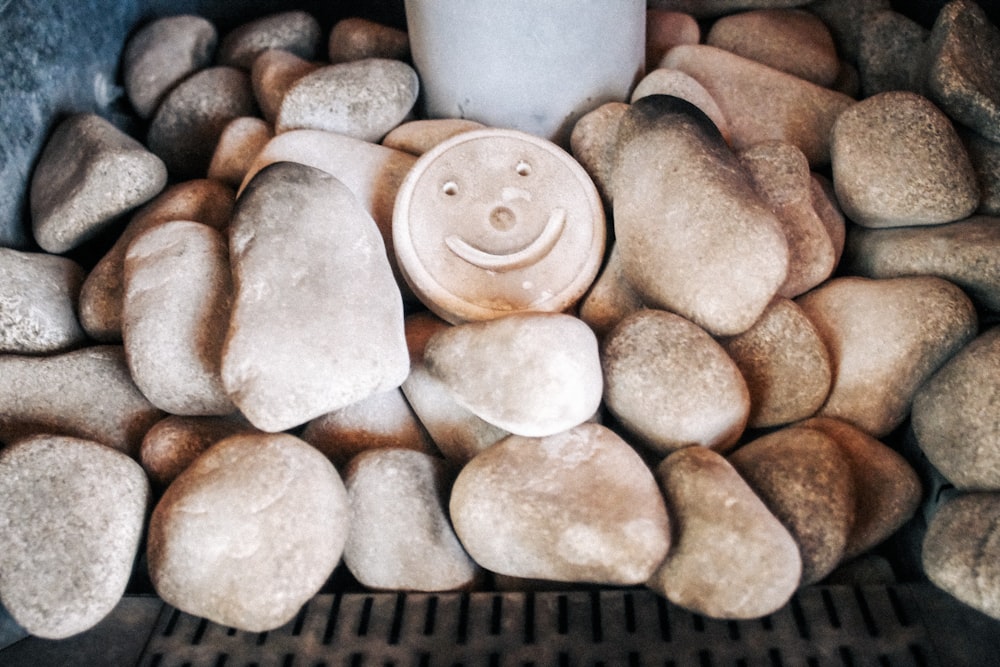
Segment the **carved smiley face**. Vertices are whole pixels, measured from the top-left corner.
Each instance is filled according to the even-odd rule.
[[[594,184],[577,162],[557,145],[520,131],[487,128],[454,136],[420,157],[401,186],[394,209],[393,236],[399,267],[414,293],[434,312],[450,322],[490,319],[514,312],[533,311],[562,312],[575,304],[594,280],[602,259],[606,236],[604,213]]]

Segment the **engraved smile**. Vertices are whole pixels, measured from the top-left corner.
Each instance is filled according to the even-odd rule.
[[[549,254],[564,230],[566,218],[566,209],[556,208],[552,212],[541,234],[524,248],[505,254],[496,254],[475,247],[457,235],[450,235],[445,240],[447,247],[457,256],[468,263],[488,271],[504,272],[533,265]],[[504,217],[499,214],[500,223],[505,222]],[[498,220],[492,220],[493,224],[499,228]]]

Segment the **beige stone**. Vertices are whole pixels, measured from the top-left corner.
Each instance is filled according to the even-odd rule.
[[[666,557],[647,584],[672,602],[693,612],[721,619],[750,619],[770,614],[786,604],[798,587],[802,565],[798,547],[791,535],[722,455],[702,447],[687,447],[672,453],[657,466],[655,473],[666,500],[676,536]]]
[[[843,559],[855,517],[856,500],[853,475],[845,454],[835,440],[818,430],[792,426],[760,437],[744,445],[729,457],[730,462],[793,536],[799,548],[802,560],[801,586],[821,582]]]
[[[149,522],[147,554],[149,573],[156,592],[168,605],[226,626],[250,632],[268,631],[289,622],[304,604],[318,592],[340,560],[349,529],[349,508],[344,484],[332,465],[317,450],[289,434],[233,435],[208,449],[170,485],[154,510]]]
[[[222,354],[222,381],[233,402],[256,427],[271,432],[288,429],[366,397],[399,386],[408,374],[409,362],[403,327],[403,306],[375,223],[348,188],[328,174],[309,166],[288,162],[275,164],[258,173],[246,187],[238,201],[230,227],[230,258],[233,269],[235,296],[229,330]]]
[[[453,530],[448,515],[448,501],[454,474],[443,460],[421,452],[402,449],[369,450],[353,459],[343,475],[350,506],[350,530],[343,554],[344,564],[360,583],[373,589],[415,591],[438,591],[468,588],[481,577],[481,569],[466,553]]]
[[[629,105],[623,102],[608,102],[585,114],[575,123],[570,135],[570,149],[574,157],[581,165],[592,179],[606,207],[610,209],[613,198],[611,183],[615,147],[619,124]]]
[[[157,491],[162,491],[199,456],[212,445],[232,435],[255,432],[254,428],[239,414],[221,417],[194,417],[170,415],[159,421],[148,430],[142,441],[139,456],[140,463]]]
[[[670,523],[662,496],[649,469],[634,450],[611,430],[597,424],[586,424],[555,435],[537,439],[512,436],[483,451],[461,470],[452,489],[449,509],[454,528],[469,555],[485,569],[504,575],[526,578],[625,585],[645,583],[665,556],[670,544]]]
[[[328,57],[332,64],[376,57],[406,61],[410,58],[409,39],[405,30],[360,17],[349,17],[337,21],[331,30],[328,41]]]
[[[32,354],[61,352],[83,344],[87,338],[77,319],[77,300],[84,277],[84,269],[74,260],[47,254],[0,248],[0,353]]]
[[[439,119],[421,119],[404,122],[392,129],[381,141],[381,145],[417,156],[421,155],[445,140],[464,132],[483,129],[487,126],[476,121],[458,118],[443,118]]]
[[[977,329],[977,318],[972,302],[957,286],[940,278],[927,275],[879,280],[856,277],[835,278],[796,300],[816,327],[830,352],[834,378],[830,394],[818,415],[843,419],[876,438],[884,437],[901,424],[908,414],[914,394],[934,371],[972,339]]]
[[[124,259],[128,245],[139,235],[154,226],[175,220],[186,220],[199,222],[221,230],[227,226],[235,198],[232,189],[216,181],[205,179],[197,179],[170,186],[135,213],[112,247],[97,263],[87,276],[82,286],[79,299],[80,321],[87,333],[96,340],[108,343],[121,342]]]
[[[597,279],[579,306],[579,317],[592,328],[601,341],[623,318],[644,308],[641,297],[635,292],[624,273],[624,269],[616,244],[612,246],[603,268]]]
[[[151,403],[164,411],[179,415],[226,415],[236,410],[225,390],[221,376],[221,352],[229,321],[233,290],[226,237],[213,228],[196,222],[172,221],[150,229],[133,240],[126,253],[123,304],[123,341],[130,372],[136,384]]]
[[[750,400],[746,383],[737,366],[720,345],[702,329],[680,316],[663,311],[643,310],[624,318],[606,337],[601,353],[605,379],[605,405],[632,435],[659,454],[667,454],[682,447],[694,445],[725,451],[736,443],[746,424],[750,407]]]
[[[220,42],[217,64],[242,68],[249,70],[256,57],[266,50],[274,49],[287,51],[305,59],[312,59],[318,55],[322,38],[321,28],[316,18],[304,11],[295,10],[272,14],[241,24],[225,35]]]
[[[224,182],[234,188],[238,187],[243,181],[250,166],[260,151],[273,137],[273,129],[266,121],[255,117],[241,117],[231,121],[221,133],[207,171],[208,178]]]

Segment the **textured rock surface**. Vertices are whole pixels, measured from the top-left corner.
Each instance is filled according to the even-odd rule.
[[[172,176],[179,179],[204,177],[221,134],[230,121],[240,117],[257,115],[257,108],[248,72],[232,67],[218,66],[204,69],[186,79],[170,91],[158,108],[150,123],[147,139],[148,148],[163,160]]]
[[[681,70],[698,80],[713,97],[727,118],[734,148],[740,150],[762,141],[779,140],[794,144],[804,152],[813,168],[829,163],[829,131],[837,117],[856,101],[846,95],[817,85],[790,74],[708,45],[685,45],[673,48],[664,58],[660,66]],[[761,95],[760,90],[767,90],[769,94]]]
[[[94,440],[136,457],[144,433],[163,415],[142,394],[133,382],[128,369],[123,348],[119,346],[95,346],[48,357],[35,357],[16,355],[0,355],[0,441],[8,442],[27,435],[44,433],[61,434]]]
[[[273,125],[278,115],[284,95],[298,79],[320,68],[321,64],[301,58],[290,52],[276,49],[271,49],[262,53],[254,59],[251,69],[251,84],[257,102],[265,119]]]
[[[91,629],[113,609],[125,591],[140,543],[150,495],[149,484],[140,466],[126,456],[94,441],[46,435],[24,439],[0,451],[0,569],[3,573],[0,598],[5,608],[25,630],[41,638],[60,639]]]
[[[817,430],[798,427],[788,427],[753,440],[740,448],[729,457],[730,462],[793,536],[799,548],[802,560],[801,586],[816,583],[830,573],[843,558],[855,517],[856,498],[851,468],[844,453],[834,439]]]
[[[76,317],[77,300],[84,277],[82,266],[70,259],[41,253],[24,252],[0,247],[0,352],[22,354],[59,352],[83,344],[87,338]]]
[[[212,446],[174,481],[156,506],[149,523],[147,555],[152,583],[163,601],[187,612],[233,628],[256,632],[270,630],[290,621],[304,603],[317,593],[340,560],[349,528],[349,508],[343,483],[334,468],[318,451],[291,435],[283,434],[234,435]]]
[[[315,129],[343,134],[367,141],[376,142],[406,118],[416,102],[419,86],[418,74],[411,66],[401,61],[382,58],[369,58],[362,60],[327,66],[305,75],[293,83],[284,96],[275,122],[277,133],[298,129]]]
[[[619,124],[629,105],[623,102],[608,102],[582,116],[574,126],[570,136],[570,148],[574,157],[591,177],[607,208],[613,200],[611,184],[615,147]]]
[[[288,51],[304,59],[311,59],[317,56],[322,38],[321,28],[316,18],[304,11],[288,11],[273,14],[242,24],[224,36],[220,43],[217,60],[219,64],[246,69],[250,69],[255,58],[264,51],[272,49]]]
[[[830,352],[834,379],[830,394],[819,415],[843,419],[878,439],[899,426],[908,414],[914,394],[936,369],[972,339],[977,329],[977,318],[972,302],[957,286],[940,278],[927,275],[879,280],[855,277],[836,278],[796,300],[815,325]]]
[[[939,587],[963,602],[996,619],[1000,619],[1000,493],[981,492],[961,495],[946,502],[931,519],[923,544],[922,557],[923,568],[929,579]]]
[[[934,275],[954,283],[963,289],[977,305],[989,311],[1000,312],[1000,218],[988,216],[974,216],[960,221],[939,225],[878,229],[853,226],[850,231],[842,266],[851,273],[872,278],[892,278],[913,275]]]
[[[784,605],[799,586],[802,563],[798,547],[791,535],[721,454],[699,447],[687,447],[671,454],[660,463],[655,472],[667,503],[676,536],[667,556],[647,584],[675,604],[714,618],[739,619],[754,618],[771,613]]]
[[[350,460],[364,452],[373,449],[402,449],[413,450],[429,455],[437,455],[437,450],[399,388],[378,393],[310,421],[302,433],[302,438],[327,456],[340,471]]]
[[[981,6],[972,0],[954,0],[943,6],[932,28],[927,47],[929,66],[926,81],[927,94],[954,120],[967,126],[994,142],[1000,142],[1000,73],[994,65],[1000,58],[1000,29],[991,22]]]
[[[410,58],[409,41],[406,31],[360,17],[351,17],[337,21],[331,30],[328,41],[328,56],[331,63],[347,62],[369,58],[384,58],[405,61]]]
[[[347,187],[323,171],[302,164],[278,163],[263,169],[245,188],[234,213],[230,229],[230,258],[234,274],[235,299],[222,359],[222,380],[231,399],[257,428],[271,432],[287,429],[366,397],[399,386],[408,374],[409,362],[403,327],[403,308],[376,225]]]
[[[475,561],[492,572],[525,578],[613,584],[637,584],[645,582],[666,555],[670,542],[670,525],[663,499],[651,472],[631,447],[606,427],[587,423],[560,434],[538,439],[511,436],[482,452],[462,469],[453,485],[449,508],[451,519],[462,544]]]
[[[724,16],[713,23],[706,37],[705,43],[788,73],[824,87],[830,87],[837,77],[840,67],[837,51],[830,31],[818,17],[803,10],[793,9],[761,9]]]
[[[600,404],[603,387],[601,364],[596,337],[584,323],[570,315],[549,313],[520,313],[486,321],[457,325],[440,331],[430,338],[424,350],[423,364],[430,374],[449,388],[457,402],[484,420],[509,432],[532,437],[551,435],[583,423],[595,414]]]
[[[963,348],[922,385],[914,398],[912,416],[912,426],[920,447],[934,466],[958,489],[1000,491],[1000,453],[996,444],[1000,441],[1000,412],[996,409],[1000,401],[1000,327],[992,326]]]
[[[832,174],[839,202],[848,218],[869,228],[944,223],[968,217],[978,207],[979,195],[975,173],[966,151],[948,117],[930,101],[916,93],[893,91],[876,95],[856,104],[838,117],[831,133]]]
[[[81,324],[91,337],[102,342],[121,342],[123,292],[124,288],[124,259],[129,244],[139,235],[157,225],[176,220],[198,221],[221,231],[228,223],[235,197],[232,189],[216,181],[205,179],[197,179],[170,186],[155,198],[136,212],[115,243],[87,275],[80,292],[79,307]]]
[[[622,320],[608,335],[603,344],[601,357],[605,378],[605,405],[629,431],[657,453],[665,454],[685,446],[696,445],[723,451],[732,447],[742,433],[749,415],[750,399],[746,384],[737,366],[720,345],[698,326],[675,314],[657,310],[642,310]]]
[[[221,349],[228,326],[233,293],[226,238],[216,230],[197,222],[173,221],[147,231],[131,243],[125,257],[125,286],[123,306],[123,335],[126,357],[133,380],[150,402],[166,412],[179,415],[225,415],[236,411],[224,388],[221,377]]]
[[[407,316],[405,324],[407,343],[410,355],[410,372],[400,388],[413,410],[441,453],[451,462],[461,465],[469,461],[479,452],[510,434],[506,431],[485,421],[458,403],[447,385],[430,373],[424,363],[424,351],[428,341],[433,335],[452,326],[429,312],[425,311]]]
[[[977,176],[980,188],[980,204],[979,213],[987,215],[1000,216],[1000,142],[991,141],[969,130],[960,130],[960,135],[967,150]]]
[[[749,426],[755,428],[775,426],[806,418],[816,413],[826,400],[831,386],[832,374],[829,353],[815,326],[795,302],[784,298],[777,298],[751,328],[740,335],[720,340],[723,347],[736,364],[746,382],[750,398]]]
[[[854,485],[854,494],[856,501],[854,519],[845,549],[844,559],[852,559],[884,541],[913,516],[922,501],[922,488],[917,474],[905,458],[893,449],[843,421],[819,417],[800,422],[798,426],[819,431],[833,439],[841,448],[851,469]]]
[[[834,38],[839,53],[850,62],[856,62],[859,56],[861,36],[864,27],[870,23],[873,14],[890,9],[890,0],[815,0],[807,4],[807,10],[815,14],[826,24]]]
[[[352,460],[343,476],[350,505],[350,530],[343,554],[345,564],[358,581],[371,588],[416,591],[439,591],[468,587],[479,577],[480,569],[467,555],[451,526],[447,508],[453,475],[443,460],[421,452],[398,449],[386,449],[362,453]]]
[[[232,435],[256,432],[240,415],[221,417],[190,417],[171,415],[159,421],[148,430],[142,441],[139,458],[141,464],[157,491],[162,491],[202,453],[214,444]]]
[[[752,188],[750,178],[706,115],[686,101],[670,96],[653,95],[634,102],[621,118],[613,174],[613,213],[617,248],[627,280],[647,306],[676,312],[716,335],[731,335],[747,330],[761,314],[787,276],[788,248],[780,223]],[[683,166],[676,171],[659,168],[666,161]]]
[[[178,15],[156,19],[140,28],[126,43],[122,56],[122,76],[126,93],[136,112],[141,118],[149,118],[170,89],[189,75],[209,65],[214,55],[218,37],[215,26],[203,17],[191,15]]]
[[[904,15],[894,11],[888,10],[872,14],[861,29],[858,64],[862,93],[865,97],[888,91],[900,90],[923,93],[926,68],[924,60],[925,43],[929,33],[923,26]]]
[[[33,172],[29,193],[32,228],[37,244],[50,253],[64,253],[96,235],[114,221],[116,217],[147,201],[159,193],[166,184],[167,172],[163,161],[140,143],[101,117],[94,114],[85,113],[73,115],[60,122],[49,138]]]

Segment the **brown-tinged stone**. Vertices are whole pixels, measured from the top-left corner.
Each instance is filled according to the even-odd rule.
[[[730,141],[730,134],[726,117],[708,91],[695,79],[682,71],[674,69],[658,68],[649,72],[639,82],[633,91],[630,102],[655,94],[670,95],[684,99],[698,107],[710,118],[726,141]]]
[[[975,492],[960,495],[948,500],[932,517],[924,538],[921,557],[924,571],[932,583],[964,603],[996,619],[1000,619],[1000,492]]]
[[[721,619],[750,619],[769,614],[786,604],[798,587],[802,565],[799,549],[793,537],[721,454],[701,447],[687,447],[670,454],[656,468],[655,473],[666,500],[675,536],[669,552],[647,584],[672,602],[693,612]]]
[[[321,64],[303,59],[290,52],[276,49],[272,49],[263,52],[254,59],[251,69],[251,83],[255,98],[264,118],[273,125],[277,118],[284,95],[298,79],[320,68]]]
[[[817,430],[792,426],[782,429],[756,439],[736,450],[729,458],[730,462],[793,536],[799,548],[802,560],[801,586],[819,582],[834,569],[843,558],[855,518],[856,497],[851,467],[843,451],[834,439]]]
[[[239,187],[243,181],[250,166],[260,151],[274,137],[273,128],[265,121],[256,117],[241,117],[233,120],[225,127],[220,136],[207,171],[208,178],[224,182],[234,188]]]
[[[278,133],[299,129],[323,130],[353,137],[366,141],[377,142],[407,117],[416,102],[419,89],[419,79],[413,67],[401,61],[384,58],[368,58],[322,67],[296,80],[284,95],[275,124]]]
[[[979,194],[975,173],[966,151],[948,117],[928,99],[908,91],[890,91],[870,97],[846,110],[837,118],[831,133],[832,174],[838,200],[848,218],[859,224],[870,227],[889,227],[945,223],[965,218],[978,208]]]
[[[922,488],[918,475],[908,461],[894,449],[845,422],[833,418],[818,417],[800,422],[798,426],[819,431],[833,439],[842,450],[850,467],[854,482],[855,508],[854,519],[845,548],[844,559],[851,559],[861,555],[886,540],[909,520],[917,510],[922,500]]]
[[[747,386],[739,369],[721,346],[703,329],[676,314],[655,310],[642,310],[623,319],[607,336],[602,347],[601,356],[605,379],[604,403],[629,432],[657,453],[666,454],[685,446],[696,445],[725,451],[736,443],[746,424],[750,407]]]
[[[328,41],[328,59],[333,64],[371,58],[385,58],[406,61],[410,56],[409,39],[406,31],[361,17],[350,17],[337,21],[332,27]]]
[[[35,240],[41,248],[50,253],[63,253],[93,237],[113,223],[116,218],[156,196],[166,185],[167,171],[163,160],[127,134],[96,114],[82,113],[70,116],[59,123],[47,141],[32,175],[29,193],[31,222]]]
[[[625,317],[644,308],[642,298],[634,291],[624,273],[624,268],[615,243],[611,248],[603,269],[579,306],[579,317],[593,329],[599,340],[603,340],[612,329]]]
[[[438,454],[433,442],[417,418],[399,387],[380,392],[312,420],[306,425],[301,437],[328,457],[339,470],[343,470],[350,460],[364,452],[374,449],[407,449],[433,456]]]
[[[254,428],[239,414],[220,417],[194,417],[170,415],[159,421],[149,429],[142,441],[139,460],[155,489],[162,491],[202,453],[216,443],[232,435],[255,432]]]
[[[959,351],[922,385],[913,400],[912,426],[920,448],[935,467],[950,482],[962,490],[1000,491],[1000,360],[1000,326],[992,326]]]
[[[949,117],[993,141],[1000,142],[1000,71],[994,66],[1000,59],[1000,30],[990,19],[980,5],[972,0],[953,0],[942,7],[931,30],[928,45],[926,85],[927,95],[939,105]]]
[[[32,434],[59,434],[94,440],[136,457],[145,432],[163,416],[141,393],[130,376],[123,347],[119,346],[93,346],[53,356],[37,357],[14,355],[0,355],[0,441],[7,442]]]
[[[834,247],[835,265],[839,266],[845,246],[847,225],[846,220],[837,200],[833,183],[823,175],[813,172],[812,177],[812,204],[815,211],[824,225]]]
[[[18,624],[31,634],[44,639],[62,639],[91,629],[118,604],[128,584],[144,527],[150,495],[149,484],[140,466],[124,454],[93,441],[53,435],[40,435],[21,440],[0,451],[0,570],[4,573],[0,589],[0,601]]]
[[[230,226],[230,255],[236,295],[222,357],[222,379],[230,397],[255,427],[272,432],[288,429],[381,391],[399,386],[408,374],[409,362],[404,333],[402,300],[388,264],[382,239],[374,222],[348,188],[324,171],[298,163],[284,162],[268,166],[254,177],[240,196]]]
[[[349,529],[349,510],[346,491],[339,475],[321,453],[288,433],[234,435],[213,445],[174,480],[157,505],[149,522],[147,554],[149,573],[156,592],[166,603],[186,612],[241,631],[258,632],[274,629],[291,620],[303,605],[319,591],[340,560]]]
[[[656,68],[664,55],[670,48],[682,44],[698,44],[701,39],[701,29],[696,19],[689,14],[658,9],[648,9],[646,15],[646,56],[645,60],[647,72]]]
[[[838,254],[825,222],[816,211],[814,204],[816,192],[813,178],[805,155],[794,145],[782,142],[763,142],[739,152],[740,161],[749,173],[756,190],[781,223],[789,249],[789,261],[786,279],[778,291],[779,296],[793,298],[820,284],[830,276],[836,266]]]
[[[272,14],[240,25],[225,35],[220,43],[217,61],[220,65],[237,67],[249,70],[256,57],[266,50],[274,49],[287,51],[303,59],[312,59],[318,55],[322,39],[322,31],[316,18],[304,11],[297,10]]]
[[[822,87],[798,77],[718,48],[706,45],[683,45],[670,49],[660,66],[683,71],[699,81],[713,97],[727,118],[733,147],[738,150],[766,140],[779,140],[794,144],[805,154],[813,168],[824,166],[830,161],[830,130],[839,115],[856,101],[842,93]]]
[[[487,422],[457,402],[450,389],[426,369],[424,361],[424,351],[428,341],[434,334],[453,326],[427,311],[423,311],[408,316],[405,321],[406,338],[410,356],[410,372],[400,388],[412,409],[440,452],[452,463],[463,465],[481,451],[507,436],[509,432]]]
[[[733,335],[746,330],[757,320],[787,276],[788,246],[779,221],[755,191],[750,178],[708,117],[690,102],[671,96],[653,95],[634,102],[620,120],[612,182],[616,244],[627,280],[647,306],[679,313],[715,335]],[[664,163],[676,168],[664,169]]]
[[[136,113],[145,120],[151,117],[167,92],[187,76],[209,65],[214,55],[218,37],[217,30],[211,22],[203,17],[192,15],[176,15],[156,19],[142,27],[128,39],[123,52],[121,66],[125,91]]]
[[[87,333],[96,340],[109,343],[121,342],[124,259],[128,246],[137,236],[154,226],[175,220],[186,220],[199,222],[221,230],[228,224],[235,198],[233,190],[221,183],[207,179],[197,179],[170,186],[135,213],[113,246],[97,263],[87,276],[82,286],[79,299],[80,321]]]
[[[750,398],[750,409],[747,426],[754,428],[772,427],[810,417],[822,407],[830,390],[832,375],[829,353],[815,326],[795,302],[784,298],[776,298],[757,322],[747,331],[737,336],[721,339],[720,343],[736,364],[747,384]]]
[[[670,546],[670,523],[663,499],[652,473],[632,447],[613,432],[597,424],[585,424],[558,434],[542,438],[511,436],[480,453],[461,470],[452,489],[449,508],[454,528],[470,557],[487,570],[515,577],[624,585],[645,583],[662,561]]]
[[[230,121],[240,117],[258,115],[249,75],[246,71],[232,67],[218,66],[204,69],[184,80],[168,93],[152,118],[147,136],[148,148],[163,160],[174,179],[204,178],[221,134]]]
[[[891,278],[912,275],[933,275],[949,280],[963,289],[977,305],[988,311],[1000,312],[1000,217],[973,216],[960,221],[938,225],[876,229],[855,226],[851,227],[843,263],[844,268],[851,273],[872,278]]]
[[[85,271],[78,263],[70,259],[47,254],[0,248],[0,353],[32,354],[60,352],[83,344],[86,340],[86,334],[77,320],[77,301]]]
[[[469,587],[481,576],[481,570],[464,550],[451,525],[448,514],[448,501],[454,474],[443,460],[421,452],[404,449],[383,449],[364,452],[353,459],[343,475],[350,506],[350,529],[343,556],[345,565],[361,584],[374,589],[413,591],[442,591]]]
[[[538,437],[555,434],[587,421],[599,408],[603,387],[601,364],[596,337],[586,324],[571,315],[553,313],[517,313],[491,320],[461,324],[439,331],[429,339],[424,350],[423,363],[428,372],[450,389],[457,402],[484,420],[507,431],[525,436]]]
[[[843,419],[876,438],[885,437],[908,416],[914,394],[933,372],[972,339],[977,329],[977,316],[971,300],[954,284],[934,276],[914,276],[879,280],[857,277],[836,278],[799,298],[797,302],[817,328],[830,353],[834,379],[830,394],[818,415]]]
[[[172,221],[148,230],[133,240],[126,252],[123,303],[123,341],[130,372],[136,384],[151,403],[169,413],[189,416],[225,415],[236,411],[223,386],[220,369],[222,345],[228,327],[233,291],[226,236],[208,225],[187,221]]]
[[[418,156],[424,153],[445,140],[464,132],[483,129],[487,126],[476,121],[459,118],[443,118],[439,119],[423,119],[404,122],[392,129],[381,141],[381,145]]]
[[[754,10],[724,16],[714,22],[705,39],[706,44],[717,47],[788,73],[824,87],[830,87],[836,78],[840,67],[837,51],[831,33],[822,20],[805,10],[779,8]]]

